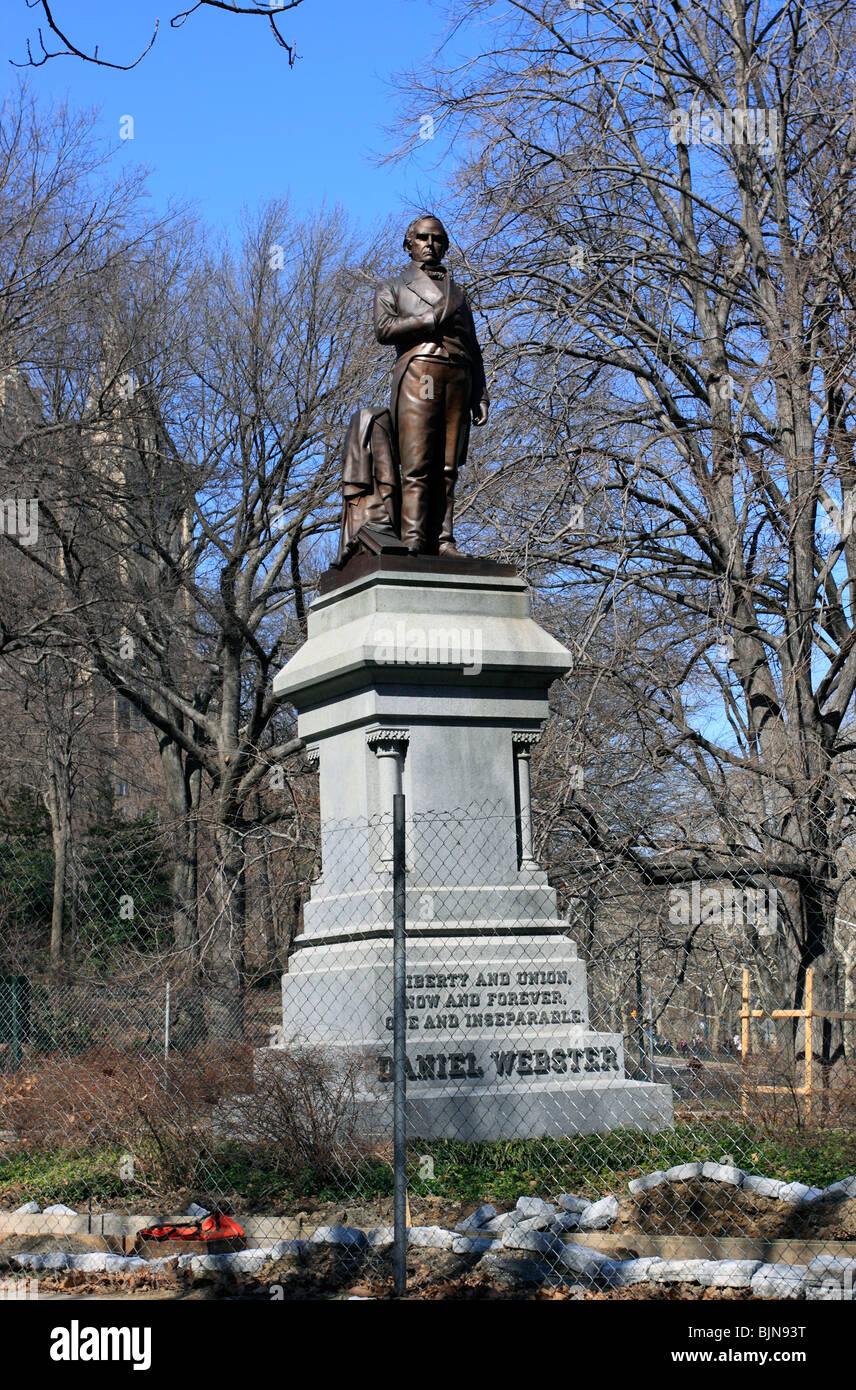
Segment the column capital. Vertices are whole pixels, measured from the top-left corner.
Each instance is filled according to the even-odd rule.
[[[378,757],[387,756],[401,756],[406,754],[410,736],[408,728],[380,727],[371,729],[366,732],[366,742]]]
[[[541,740],[543,730],[539,729],[534,730],[517,730],[512,732],[512,739],[515,749],[519,749],[522,752],[526,753]]]

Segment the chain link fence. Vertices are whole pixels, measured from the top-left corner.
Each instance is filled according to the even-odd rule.
[[[570,1284],[607,1291],[677,1284],[687,1297],[708,1287],[765,1295],[850,1298],[856,1258],[856,1145],[850,1063],[828,1060],[853,1023],[808,975],[796,1003],[787,898],[776,881],[664,877],[653,862],[606,855],[581,833],[543,834],[537,864],[517,822],[484,805],[407,818],[397,865],[391,817],[326,824],[323,839],[312,820],[245,830],[227,842],[197,825],[192,902],[175,894],[177,827],[152,823],[76,838],[68,862],[62,958],[50,960],[55,857],[37,837],[8,837],[0,846],[0,1253],[5,1268],[74,1280],[102,1272],[143,1279],[228,1278],[288,1292],[394,1288],[396,1056],[405,1097],[398,1152],[401,1276],[417,1292],[452,1279]],[[396,867],[404,889],[402,985],[396,1003],[393,966]]]

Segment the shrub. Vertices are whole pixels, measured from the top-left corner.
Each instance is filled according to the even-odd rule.
[[[94,1049],[74,1057],[42,1062],[0,1084],[0,1128],[12,1130],[25,1139],[27,1148],[71,1153],[93,1148],[113,1148],[131,1153],[135,1159],[135,1180],[159,1195],[195,1184],[211,1155],[211,1111],[222,1097],[249,1084],[249,1048],[233,1047],[226,1049],[209,1048],[168,1062],[107,1048]]]
[[[258,1152],[269,1172],[293,1175],[310,1170],[322,1184],[332,1176],[348,1173],[367,1159],[373,1149],[360,1113],[359,1097],[366,1064],[363,1058],[348,1053],[315,1047],[295,1046],[277,1052],[267,1060],[254,1093],[236,1098],[231,1105],[230,1125],[242,1132],[244,1145]]]

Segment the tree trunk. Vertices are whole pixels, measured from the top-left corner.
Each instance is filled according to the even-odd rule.
[[[66,891],[71,833],[71,790],[67,766],[59,763],[51,767],[48,785],[43,800],[50,818],[53,858],[52,906],[50,944],[50,970],[58,970],[62,964],[65,935],[65,917]]]
[[[266,970],[275,973],[282,973],[282,961],[280,956],[281,938],[281,929],[274,877],[271,864],[270,836],[265,830],[262,837],[262,846],[259,866],[260,892],[260,903],[263,921],[263,929],[265,942]]]
[[[190,766],[187,757],[175,743],[162,739],[160,748],[161,762],[168,802],[173,819],[170,829],[172,840],[172,911],[176,977],[173,981],[173,1010],[171,1032],[175,1047],[182,1050],[204,1042],[208,1033],[203,1001],[199,946],[198,908],[198,831],[197,816],[201,786],[201,769],[196,765]]]
[[[52,835],[54,866],[50,948],[50,962],[52,971],[58,969],[62,962],[64,930],[65,896],[70,835],[70,822],[66,816],[58,825],[52,820]]]
[[[216,916],[205,957],[204,974],[206,984],[205,999],[209,1033],[216,1039],[241,1039],[244,1033],[244,943],[246,908],[246,869],[243,839],[238,827],[226,820],[219,824],[216,831],[217,862],[216,869]]]
[[[847,917],[837,921],[835,931],[837,953],[842,965],[843,985],[843,1011],[850,1015],[856,1014],[856,931],[849,919],[852,915],[849,896],[844,903],[844,911]],[[851,1060],[856,1054],[856,1019],[843,1021],[842,1030],[845,1055]]]

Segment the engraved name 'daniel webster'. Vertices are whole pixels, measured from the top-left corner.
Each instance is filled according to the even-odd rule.
[[[480,972],[457,969],[408,974],[406,981],[407,1031],[422,1032],[500,1028],[581,1026],[584,1021],[581,1010],[567,1007],[568,972],[563,970],[522,970],[513,972]],[[533,1077],[552,1074],[619,1070],[617,1050],[607,1046],[534,1048],[515,1044],[489,1054],[498,1077]],[[406,1076],[415,1081],[475,1080],[484,1077],[484,1067],[478,1064],[476,1052],[426,1050],[406,1060]],[[378,1074],[380,1081],[392,1081],[393,1058],[383,1055],[378,1058]],[[386,1029],[393,1030],[392,1016],[386,1018]]]

